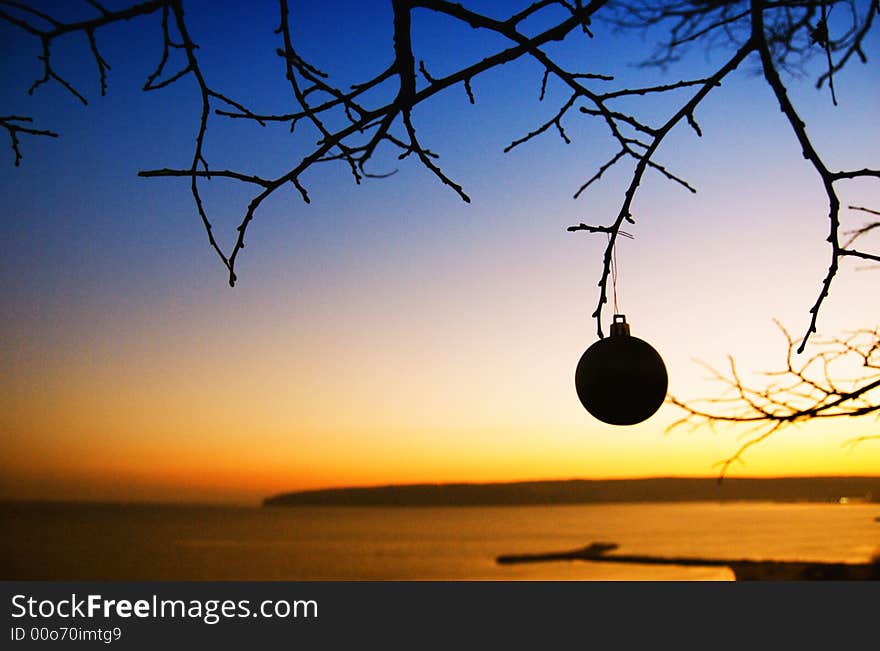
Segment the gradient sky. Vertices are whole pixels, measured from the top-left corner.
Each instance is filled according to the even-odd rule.
[[[474,80],[475,107],[460,87],[450,89],[413,115],[421,138],[474,200],[466,205],[414,161],[403,161],[396,176],[355,186],[344,167],[326,165],[304,176],[313,204],[281,191],[259,211],[237,269],[240,282],[231,290],[194,210],[186,181],[137,178],[140,168],[187,166],[198,118],[194,84],[187,80],[155,94],[139,92],[160,53],[158,16],[98,31],[99,44],[113,68],[105,98],[81,37],[58,48],[66,72],[91,101],[85,108],[56,85],[25,93],[39,73],[36,44],[0,24],[3,114],[33,115],[38,126],[60,132],[61,139],[24,139],[22,167],[14,168],[12,150],[0,150],[2,334],[0,394],[0,497],[248,501],[282,490],[354,484],[713,474],[713,464],[736,450],[738,431],[664,431],[680,414],[668,405],[645,423],[627,429],[603,425],[584,412],[573,389],[573,368],[595,337],[592,319],[604,239],[565,231],[569,224],[607,222],[617,214],[630,167],[617,169],[575,202],[570,196],[616,148],[598,123],[573,112],[565,123],[571,146],[550,133],[505,155],[502,148],[552,115],[563,97],[558,86],[539,104],[540,68],[521,61]],[[638,223],[619,247],[621,305],[636,335],[651,342],[667,361],[671,394],[688,399],[718,395],[697,359],[722,368],[731,353],[746,376],[779,367],[785,349],[773,317],[800,336],[828,265],[827,211],[821,188],[751,59],[697,111],[703,139],[683,125],[664,143],[659,159],[699,189],[695,196],[653,174],[643,183],[633,210]],[[273,3],[196,3],[187,13],[210,83],[258,110],[290,110],[272,33],[277,21]],[[294,32],[305,55],[345,84],[382,70],[390,60],[390,2],[294,3]],[[832,168],[877,167],[880,71],[855,63],[835,77],[840,107],[806,77],[790,90],[818,149]],[[876,422],[808,424],[779,433],[731,471],[733,475],[878,474],[880,445],[840,446]],[[632,66],[651,50],[640,35],[596,27],[596,37],[553,46],[588,69],[645,85],[699,75],[724,55],[697,51],[668,73]],[[215,167],[233,165],[267,176],[288,170],[304,146],[284,128],[259,130],[217,122],[210,131],[206,154]],[[846,261],[820,317],[820,334],[832,335],[878,323],[877,272]],[[500,42],[479,39],[474,31],[423,14],[415,20],[415,52],[435,75],[482,57]],[[249,196],[233,183],[215,180],[205,198],[223,242],[229,243]],[[880,207],[878,184],[853,183],[843,189],[843,202]],[[863,223],[858,213],[845,213],[846,227]],[[670,103],[643,104],[661,117]],[[374,172],[393,163],[379,156]],[[876,32],[866,51],[879,52]]]

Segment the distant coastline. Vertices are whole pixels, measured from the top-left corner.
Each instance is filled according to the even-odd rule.
[[[337,488],[283,493],[263,499],[263,507],[305,506],[444,506],[545,505],[640,502],[749,501],[813,502],[839,503],[880,502],[880,476],[870,477],[791,477],[769,478],[729,478],[720,483],[714,478],[690,478],[668,477],[637,479],[591,480],[584,479],[481,483],[416,484]]]

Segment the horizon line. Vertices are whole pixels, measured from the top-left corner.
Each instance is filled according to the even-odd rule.
[[[415,482],[331,485],[324,487],[287,490],[264,495],[254,500],[192,500],[154,499],[73,498],[45,497],[18,497],[10,495],[0,495],[0,504],[80,505],[206,507],[243,507],[260,506],[265,500],[283,495],[346,490],[364,490],[395,487],[494,486],[536,483],[597,482],[669,480],[706,480],[719,481],[719,475],[684,475],[665,474],[649,476],[602,477],[599,478],[581,477],[499,480],[495,481],[419,481]],[[765,481],[784,480],[837,479],[871,479],[880,480],[880,473],[875,474],[742,475],[722,477],[720,483],[743,480],[761,480]]]

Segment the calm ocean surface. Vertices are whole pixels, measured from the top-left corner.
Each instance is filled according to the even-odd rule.
[[[311,507],[269,508],[139,505],[0,504],[0,579],[232,580],[610,580],[733,579],[728,569],[658,567],[577,562],[556,562],[506,566],[495,564],[496,555],[569,550],[597,541],[617,542],[621,553],[763,559],[865,562],[880,548],[880,504],[800,504],[744,503],[637,504],[506,507],[380,508]]]

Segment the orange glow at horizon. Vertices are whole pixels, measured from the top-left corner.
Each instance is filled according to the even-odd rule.
[[[70,418],[64,436],[38,435],[33,429],[31,439],[5,443],[9,471],[0,484],[0,496],[13,498],[190,501],[254,503],[269,495],[290,490],[399,483],[486,482],[547,479],[648,477],[653,476],[713,476],[718,470],[712,465],[735,450],[736,435],[677,431],[664,435],[657,424],[674,421],[673,409],[665,406],[653,421],[628,429],[590,423],[571,429],[430,429],[367,431],[363,430],[290,432],[266,426],[250,428],[246,437],[240,435],[247,425],[231,418],[225,426],[176,422],[181,429],[169,428],[171,419],[160,412],[150,419],[141,412],[138,427],[126,426],[124,411],[119,422],[105,422],[103,430],[85,418]],[[730,476],[874,475],[880,465],[880,447],[865,443],[853,450],[840,445],[860,433],[860,429],[823,423],[791,428],[751,451],[746,466],[733,466]]]

